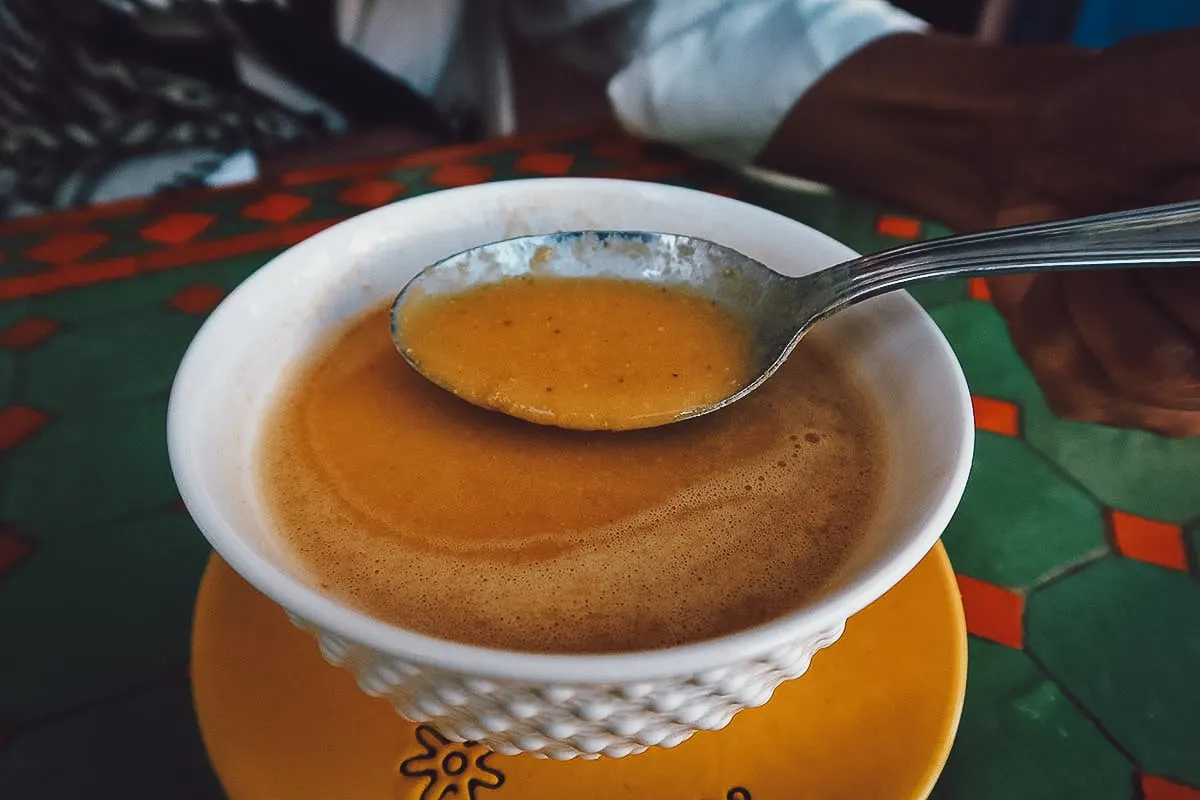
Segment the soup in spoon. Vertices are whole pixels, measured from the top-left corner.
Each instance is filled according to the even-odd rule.
[[[406,302],[397,322],[402,329],[406,357],[428,377],[472,403],[537,423],[584,430],[621,430],[650,427],[670,422],[693,410],[719,402],[747,383],[751,368],[751,338],[744,324],[710,300],[684,290],[625,279],[524,275],[475,286],[460,292],[416,295]]]

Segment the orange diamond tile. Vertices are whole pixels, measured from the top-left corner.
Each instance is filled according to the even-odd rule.
[[[1145,775],[1140,778],[1144,800],[1200,800],[1200,788],[1189,787],[1157,776]]]
[[[1023,646],[1023,625],[1024,597],[1018,593],[959,573],[957,580],[962,599],[968,632],[977,636],[1011,647],[1019,649]]]
[[[985,279],[981,278],[973,278],[968,281],[968,293],[970,298],[977,301],[988,302],[992,300],[990,289]]]
[[[13,405],[0,410],[0,451],[11,449],[45,424],[48,417],[43,411],[20,405]]]
[[[369,207],[379,206],[392,200],[404,191],[405,184],[386,180],[370,180],[361,182],[344,190],[339,196],[339,200],[345,203]]]
[[[920,236],[920,222],[915,219],[884,215],[879,218],[877,224],[877,232],[882,235],[906,239],[914,239]]]
[[[201,284],[196,284],[184,288],[171,297],[168,302],[170,306],[184,313],[191,314],[201,314],[212,310],[224,298],[226,291],[218,287]]]
[[[192,213],[174,213],[166,216],[140,231],[141,236],[148,240],[170,245],[181,244],[189,241],[208,227],[213,221],[213,217],[209,215]]]
[[[1018,406],[1010,402],[981,396],[972,396],[972,405],[977,429],[1005,436],[1014,437],[1019,435],[1019,422],[1020,414]]]
[[[445,164],[433,172],[429,177],[429,182],[440,186],[449,187],[477,184],[488,180],[493,174],[492,168],[480,165],[464,164]]]
[[[0,347],[15,349],[21,349],[31,347],[49,337],[59,330],[59,325],[55,320],[43,317],[28,317],[12,325],[0,332]]]
[[[1177,525],[1145,518],[1113,509],[1110,513],[1112,529],[1117,550],[1122,556],[1172,569],[1185,571],[1187,567],[1187,557],[1182,528]]]
[[[292,194],[274,193],[244,208],[242,212],[243,216],[249,219],[280,223],[290,220],[308,207],[312,203],[309,198]]]
[[[77,231],[60,233],[28,249],[25,255],[34,260],[59,265],[76,261],[107,242],[110,237],[105,234],[88,231]]]
[[[572,155],[549,152],[531,152],[522,156],[515,164],[517,170],[552,176],[562,176],[569,173],[575,159]]]
[[[25,538],[10,530],[0,530],[0,576],[6,573],[27,556],[32,549],[30,542]]]

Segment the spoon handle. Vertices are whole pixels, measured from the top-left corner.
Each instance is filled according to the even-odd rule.
[[[938,278],[987,276],[1057,270],[1097,269],[1159,265],[1176,265],[1200,262],[1200,200],[1063,221],[1026,225],[917,243],[847,262],[843,298],[848,304],[913,283]]]

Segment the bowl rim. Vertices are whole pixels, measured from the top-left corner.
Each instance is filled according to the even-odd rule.
[[[665,184],[603,178],[533,178],[454,188],[401,200],[344,220],[277,254],[228,294],[201,326],[184,354],[171,388],[167,418],[168,453],[174,477],[187,511],[216,552],[243,578],[289,613],[328,634],[405,661],[473,677],[566,684],[628,684],[728,668],[799,640],[837,627],[899,582],[937,542],[961,499],[973,458],[974,424],[969,391],[959,361],[939,328],[914,298],[897,291],[891,302],[904,303],[929,343],[929,356],[941,359],[954,385],[946,387],[948,406],[957,412],[942,433],[958,436],[958,457],[925,526],[913,534],[891,556],[865,568],[848,585],[798,609],[737,633],[662,649],[601,654],[551,654],[503,650],[443,639],[391,625],[320,594],[255,552],[221,515],[206,489],[201,471],[187,455],[200,434],[189,429],[192,401],[184,387],[197,381],[216,346],[226,337],[220,332],[268,293],[268,287],[290,269],[288,265],[407,211],[469,201],[473,197],[535,194],[548,185],[583,196],[600,188],[654,195],[663,202],[687,201],[709,207],[713,216],[741,200]],[[853,250],[802,223],[757,206],[749,206],[759,213],[775,217],[853,257]]]

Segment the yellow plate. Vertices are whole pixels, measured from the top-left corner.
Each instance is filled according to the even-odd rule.
[[[949,562],[940,543],[911,574],[880,600],[850,620],[842,640],[814,657],[809,673],[779,688],[767,706],[742,712],[722,731],[701,733],[676,748],[615,760],[553,762],[492,754],[481,747],[446,743],[431,729],[401,720],[384,700],[363,695],[348,674],[324,663],[311,637],[293,628],[280,610],[214,557],[203,579],[195,613],[192,671],[198,716],[211,759],[231,800],[470,800],[662,798],[685,800],[878,800],[926,798],[946,760],[961,711],[966,675],[966,634],[959,595]]]

